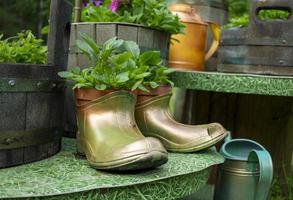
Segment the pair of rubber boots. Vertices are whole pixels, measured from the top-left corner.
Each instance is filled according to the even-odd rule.
[[[169,93],[152,97],[141,102],[136,102],[136,96],[126,91],[116,91],[103,94],[89,91],[87,92],[76,92],[77,104],[77,116],[79,133],[77,135],[77,147],[79,152],[86,155],[86,157],[91,166],[98,169],[121,171],[146,169],[160,166],[168,161],[167,151],[178,152],[195,152],[209,147],[221,140],[226,136],[226,131],[221,125],[216,123],[196,126],[182,124],[175,121],[169,111],[169,101],[172,94]]]

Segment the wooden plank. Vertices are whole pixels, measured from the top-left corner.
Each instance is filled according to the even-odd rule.
[[[7,162],[7,151],[5,150],[0,150],[0,169],[5,167]]]
[[[88,57],[81,53],[77,53],[77,59],[78,63],[77,66],[83,69],[83,68],[87,68],[92,66],[91,62]]]
[[[148,28],[140,27],[138,29],[138,45],[141,47],[149,48],[153,48],[154,40],[154,30]]]
[[[50,156],[54,155],[60,150],[61,146],[61,138],[60,140],[56,140],[48,144],[48,156]]]
[[[65,70],[67,65],[67,59],[69,43],[70,26],[72,7],[67,1],[63,0],[51,0],[50,13],[49,27],[48,42],[48,62],[50,65],[57,66],[62,70]]]
[[[163,58],[167,58],[168,55],[166,50],[170,49],[169,48],[169,34],[165,32],[156,30],[154,30],[154,33],[153,48],[158,50],[161,51],[161,56],[162,54]]]
[[[27,130],[39,128],[49,128],[50,126],[50,110],[51,106],[50,105],[51,103],[50,94],[46,93],[28,93],[27,95],[26,116],[26,128]]]
[[[27,147],[23,149],[24,153],[24,163],[29,163],[39,159],[39,152],[40,154],[38,147],[39,146],[29,146],[31,147]]]
[[[77,25],[75,24],[71,24],[70,33],[69,48],[69,54],[79,52],[76,46],[77,34]]]
[[[134,26],[126,25],[118,25],[117,30],[118,28],[117,33],[117,35],[119,39],[127,40],[137,42],[138,38],[138,27]]]
[[[227,105],[226,110],[223,110],[223,114],[226,115],[226,121],[224,125],[226,129],[232,132],[233,133],[235,129],[235,126],[238,106],[238,101],[239,95],[237,94],[226,94],[227,96]]]
[[[169,46],[169,34],[161,31],[154,30],[154,36],[153,45],[153,49],[156,50],[160,51],[161,57],[163,61],[163,65],[167,66],[168,64],[167,60],[168,62]]]
[[[0,116],[0,133],[1,131],[14,130],[24,130],[26,126],[25,122],[26,122],[26,113],[25,109],[26,105],[26,94],[24,93],[0,93],[0,111],[1,109]]]
[[[188,90],[188,94],[192,95],[194,98],[193,102],[190,102],[191,105],[192,103],[191,121],[191,124],[199,125],[201,124],[205,124],[209,123],[210,105],[210,92],[202,91],[196,91]]]
[[[63,93],[54,93],[50,94],[47,95],[49,95],[50,107],[50,123],[49,121],[50,127],[56,127],[60,129],[60,131],[63,126],[64,122],[63,112],[64,108],[64,102],[65,94]]]
[[[241,95],[239,99],[239,103],[234,134],[237,137],[243,137],[255,140],[264,146],[270,152],[273,159],[275,172],[284,176],[284,174],[290,174],[293,147],[292,130],[290,123],[292,119],[292,98],[262,96],[250,95]]]
[[[64,107],[65,111],[65,120],[64,129],[66,136],[73,137],[75,137],[77,130],[76,110],[75,105],[75,99],[74,94],[71,88],[67,88],[65,91],[65,103]]]
[[[7,167],[23,164],[23,157],[24,159],[23,154],[23,149],[10,149],[12,150],[7,150],[6,153],[6,158],[5,167]]]
[[[96,37],[95,37],[97,44],[101,45],[111,38],[116,37],[117,35],[117,25],[115,24],[97,24],[96,27]]]
[[[52,66],[44,65],[39,65],[19,64],[0,64],[0,69],[1,73],[0,74],[0,78],[8,78],[6,77],[13,78],[11,77],[16,78],[35,79],[48,79],[52,77]]]
[[[76,29],[76,39],[80,40],[82,39],[80,35],[80,33],[84,33],[90,37],[94,39],[96,34],[95,31],[96,33],[95,23],[87,23],[85,24],[81,23],[77,23],[76,25],[75,23]]]
[[[227,120],[227,98],[226,94],[222,93],[212,93],[211,104],[211,110],[209,120],[209,122],[216,122],[225,125]]]
[[[67,69],[71,69],[71,68],[79,66],[78,65],[78,53],[72,53],[70,52],[68,56],[68,65]]]

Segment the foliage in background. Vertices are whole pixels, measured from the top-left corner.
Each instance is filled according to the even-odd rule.
[[[249,20],[249,5],[247,0],[228,0],[229,21],[229,23],[223,27],[227,29],[230,28],[241,27],[248,26]],[[280,10],[276,10],[272,9],[273,10],[261,10],[258,14],[258,18],[261,20],[269,20],[276,19],[285,20],[289,18],[290,13],[287,11]]]
[[[38,64],[45,64],[47,61],[47,48],[46,46],[42,46],[44,40],[38,39],[33,35],[31,31],[25,31],[27,32],[18,33],[17,36],[6,39],[2,39],[4,35],[0,35],[0,63],[15,63]]]
[[[286,185],[284,185],[284,182],[281,186],[280,182],[281,184],[280,178],[276,176],[273,181],[270,193],[270,200],[289,200],[293,199],[293,175],[292,177],[293,169],[293,165],[291,171],[291,176],[287,176],[285,171],[284,169],[285,181]],[[284,195],[284,191],[288,191],[287,196],[286,198]],[[284,188],[285,186],[286,188],[286,189]]]
[[[165,84],[173,84],[168,78],[168,74],[172,73],[174,69],[169,69],[161,65],[162,62],[160,56],[160,52],[156,51],[147,51],[141,54],[138,46],[135,42],[120,40],[122,39],[113,38],[109,40],[101,46],[97,45],[90,37],[85,34],[81,34],[82,40],[77,40],[77,47],[88,57],[92,64],[92,66],[81,70],[80,68],[76,67],[68,71],[58,73],[59,76],[73,81],[75,85],[73,88],[94,88],[98,90],[114,89],[118,90],[122,89],[127,90],[134,90],[139,89],[144,91],[148,91],[147,87],[156,88],[160,85]]]
[[[104,1],[102,5],[95,6],[92,2],[82,9],[82,14],[81,21],[86,22],[124,22],[140,24],[145,25],[154,29],[163,30],[172,34],[183,32],[184,26],[180,21],[178,16],[173,15],[169,10],[168,12],[166,1],[162,0],[131,0],[130,2],[122,3],[117,4],[117,7],[112,6],[115,0],[112,0],[112,2]]]
[[[42,27],[48,23],[49,12],[50,6],[50,0],[11,0],[7,1],[0,1],[0,17],[0,30],[0,34],[2,34],[6,37],[11,37],[15,35],[19,32],[23,30],[31,30],[39,37],[41,37],[40,31]]]

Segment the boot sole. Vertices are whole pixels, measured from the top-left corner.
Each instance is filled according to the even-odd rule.
[[[167,150],[171,152],[182,153],[190,153],[200,151],[211,147],[212,146],[213,146],[222,140],[227,136],[228,132],[227,132],[223,134],[199,145],[190,145],[190,147],[183,148],[179,147],[171,148],[166,144],[170,143],[168,144],[172,143],[172,142],[164,138],[157,137],[158,138],[160,139]],[[155,137],[157,136],[153,135],[153,137]]]
[[[119,160],[114,161],[105,163],[95,163],[88,160],[90,166],[96,169],[100,169],[110,171],[133,171],[146,169],[153,168],[160,166],[168,162],[168,156],[167,152],[153,151],[148,153],[144,154],[137,155]],[[84,155],[86,158],[86,155],[79,152],[79,155]]]

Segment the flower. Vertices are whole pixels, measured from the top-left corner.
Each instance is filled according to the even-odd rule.
[[[88,2],[83,1],[82,4],[83,7],[86,7],[88,4]]]
[[[102,4],[102,0],[93,0],[92,3],[94,6],[100,6]]]
[[[111,0],[111,4],[110,4],[109,8],[112,12],[116,12],[116,11],[118,8],[119,3],[118,0]]]

